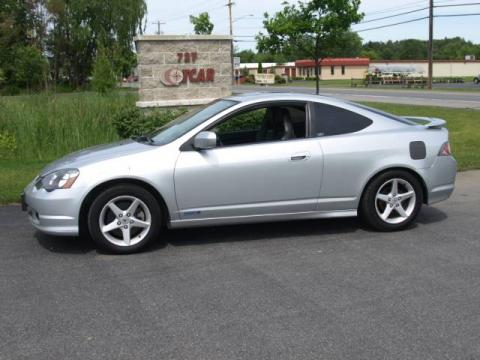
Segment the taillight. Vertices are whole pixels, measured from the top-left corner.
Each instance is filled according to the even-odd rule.
[[[451,149],[449,142],[445,142],[441,147],[439,152],[438,155],[439,156],[452,156]]]

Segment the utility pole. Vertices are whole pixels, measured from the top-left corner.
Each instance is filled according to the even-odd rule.
[[[231,1],[233,0],[229,0],[229,1],[226,6],[227,6],[229,10],[229,14],[230,32],[230,36],[233,36],[233,25],[232,10],[232,6],[235,4]]]
[[[233,57],[234,53],[233,36],[233,22],[232,11],[232,7],[235,3],[231,1],[233,0],[228,0],[227,6],[229,11],[229,15],[230,33],[231,38],[232,36],[231,47],[231,65],[232,71],[231,75],[232,85],[235,85],[235,80],[234,71],[235,73],[234,66],[234,61]]]
[[[156,34],[159,35],[161,35],[161,25],[167,24],[165,22],[161,22],[161,20],[159,20],[155,22],[152,23],[157,25],[157,30]]]
[[[434,17],[433,14],[434,4],[434,0],[429,0],[429,33],[428,54],[428,89],[430,90],[432,89],[433,67],[433,21]]]

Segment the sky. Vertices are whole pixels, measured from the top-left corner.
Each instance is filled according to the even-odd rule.
[[[193,34],[193,27],[189,20],[189,15],[196,15],[207,10],[214,25],[213,34],[229,34],[229,28],[227,0],[179,0],[175,1],[157,0],[147,0],[148,12],[146,34],[155,34],[157,30],[157,20],[166,24],[161,24],[161,30],[163,34]],[[480,43],[480,1],[476,0],[435,0],[435,5],[442,6],[446,5],[475,4],[479,5],[463,6],[439,7],[434,10],[435,15],[475,13],[479,16],[435,18],[434,27],[434,39],[459,36],[476,43]],[[262,19],[265,12],[272,14],[281,9],[284,0],[231,0],[235,2],[232,8],[234,21],[232,28],[238,49],[255,49],[254,35],[262,30]],[[360,9],[365,15],[364,22],[388,16],[423,8],[428,6],[428,0],[362,0]],[[411,38],[422,39],[428,39],[428,18],[420,21],[386,28],[358,32],[364,41],[377,41],[398,40]],[[421,11],[403,15],[398,17],[354,25],[352,29],[356,31],[428,16],[428,10]]]

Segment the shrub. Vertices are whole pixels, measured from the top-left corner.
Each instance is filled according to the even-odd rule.
[[[113,123],[119,136],[122,138],[129,138],[133,136],[137,136],[151,132],[166,124],[186,112],[187,112],[187,108],[176,108],[165,110],[166,109],[159,110],[145,111],[136,107],[128,107],[123,109],[114,116]]]
[[[255,76],[253,74],[249,74],[245,79],[245,83],[249,83],[254,84],[255,82]]]
[[[117,81],[113,65],[106,53],[104,49],[100,49],[96,58],[93,66],[92,79],[92,83],[95,90],[102,93],[105,93],[115,88]]]
[[[10,159],[14,158],[16,153],[17,147],[16,139],[14,135],[8,132],[4,131],[0,133],[0,159]]]
[[[285,78],[279,75],[275,75],[275,83],[278,84],[285,84],[286,82]]]

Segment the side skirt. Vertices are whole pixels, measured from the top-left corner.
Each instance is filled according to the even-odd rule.
[[[285,221],[295,220],[314,219],[330,218],[353,217],[357,216],[357,212],[356,208],[351,210],[323,211],[318,211],[295,213],[269,214],[257,215],[251,215],[231,217],[223,217],[196,219],[172,220],[168,225],[169,228],[176,228],[195,227],[215,225],[226,225],[250,223]]]

